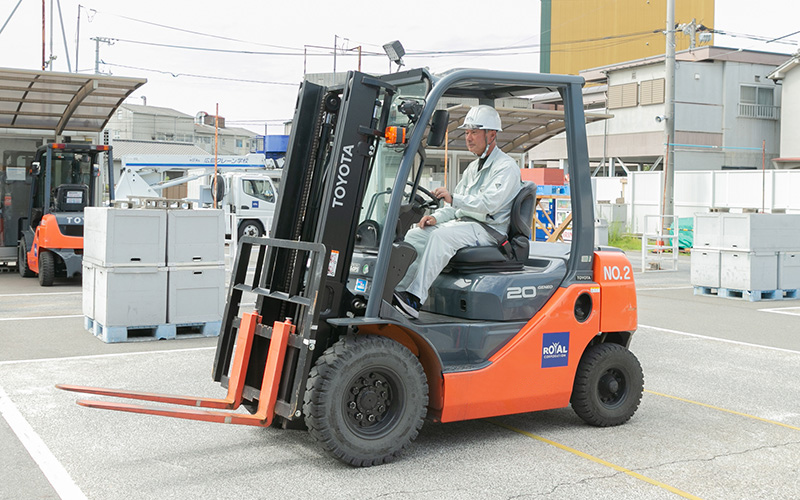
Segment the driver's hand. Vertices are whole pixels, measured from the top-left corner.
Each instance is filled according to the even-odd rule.
[[[450,193],[446,188],[442,187],[436,187],[432,192],[437,198],[442,199],[447,203],[452,204],[452,197]]]
[[[434,217],[430,215],[426,215],[419,221],[418,226],[419,228],[423,228],[426,226],[431,226],[436,225],[437,221],[436,221],[435,217]]]

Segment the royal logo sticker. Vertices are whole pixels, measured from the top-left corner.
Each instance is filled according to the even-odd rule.
[[[547,333],[543,334],[542,368],[559,367],[563,367],[568,365],[569,346],[569,332],[557,332],[555,333]]]
[[[365,279],[357,279],[356,281],[355,290],[358,292],[366,292],[367,288],[367,280]]]

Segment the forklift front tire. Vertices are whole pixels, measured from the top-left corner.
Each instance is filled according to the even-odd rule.
[[[39,271],[38,276],[40,285],[44,287],[52,286],[55,275],[55,259],[53,253],[48,251],[40,251],[39,256]]]
[[[33,277],[35,273],[28,268],[27,257],[27,249],[26,244],[24,238],[20,240],[18,246],[18,259],[17,263],[18,271],[21,276],[26,278]]]
[[[388,338],[377,336],[343,337],[319,358],[309,376],[303,409],[307,426],[312,437],[330,454],[342,462],[361,467],[384,464],[391,461],[404,451],[417,436],[426,414],[428,399],[428,388],[425,373],[418,359],[404,346]]]
[[[638,408],[643,393],[643,374],[641,366],[634,354],[622,345],[611,343],[592,345],[583,355],[577,368],[571,400],[572,406],[577,415],[590,425],[604,427],[620,425],[628,421]]]

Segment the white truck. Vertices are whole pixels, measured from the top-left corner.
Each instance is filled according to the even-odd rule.
[[[225,211],[226,235],[233,236],[232,230],[236,230],[236,236],[264,236],[269,234],[279,191],[279,186],[282,173],[282,160],[268,159],[262,153],[238,156],[218,156],[216,160],[218,180],[218,207]],[[214,185],[215,159],[213,155],[127,155],[122,157],[122,171],[115,188],[115,198],[122,201],[129,197],[149,198],[165,196],[165,190],[171,187],[186,184],[187,188],[183,199],[196,202],[201,206],[211,206],[214,201],[213,193]]]

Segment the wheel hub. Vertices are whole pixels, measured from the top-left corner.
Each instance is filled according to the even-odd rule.
[[[600,378],[598,386],[600,399],[603,404],[611,406],[619,403],[624,398],[626,390],[626,386],[624,374],[620,371],[616,369],[609,369]]]
[[[383,419],[392,403],[392,391],[387,379],[383,376],[375,372],[370,372],[356,378],[351,385],[346,406],[346,411],[348,418],[355,422],[358,427],[368,427],[379,424]]]

